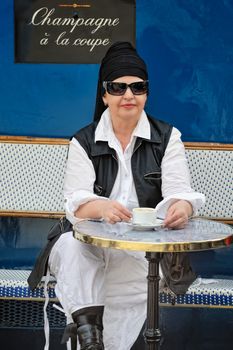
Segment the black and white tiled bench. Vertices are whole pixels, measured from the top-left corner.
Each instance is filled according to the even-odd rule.
[[[0,328],[17,328],[21,327],[32,328],[44,328],[44,315],[43,311],[45,299],[44,288],[44,283],[43,279],[34,291],[30,290],[27,281],[30,271],[28,270],[12,270],[0,269]],[[66,325],[66,318],[63,312],[56,309],[59,308],[59,304],[55,294],[55,281],[51,278],[47,288],[49,299],[49,303],[47,307],[47,313],[50,326],[54,328],[64,328]]]
[[[165,306],[169,306],[174,305],[178,307],[180,306],[193,307],[198,307],[221,308],[233,308],[233,280],[225,279],[215,279],[197,278],[189,288],[185,295],[178,295],[174,298],[166,288],[160,293],[160,301],[161,305]]]
[[[35,290],[32,291],[29,287],[27,281],[30,271],[28,270],[12,270],[0,269],[0,298],[13,299],[25,301],[44,301],[45,297],[44,290],[44,280],[41,281]],[[54,289],[56,281],[51,277],[50,281],[48,284],[47,290],[48,292],[50,301],[57,302],[57,299],[55,293],[55,289]]]
[[[19,137],[1,136],[0,141],[0,217],[19,217],[32,219],[37,218],[60,218],[64,213],[62,193],[64,175],[68,146],[68,139],[54,139]],[[206,195],[206,206],[200,209],[199,216],[211,219],[216,219],[226,223],[233,224],[233,145],[202,143],[185,143],[186,151],[191,177],[192,187]],[[218,278],[212,281],[208,279],[200,281],[195,281],[184,296],[179,295],[175,299],[164,289],[160,294],[160,301],[163,306],[170,305],[193,307],[208,307],[231,308],[233,304],[233,279]],[[27,280],[30,270],[15,270],[16,266],[10,269],[0,269],[0,301],[37,304],[44,300],[43,281],[33,292],[28,289]],[[57,300],[54,291],[55,281],[51,281],[48,290],[51,302],[56,304]],[[4,236],[0,230],[0,248],[4,246],[4,240],[6,240],[6,231]],[[9,306],[5,303],[0,303],[2,311]],[[61,320],[64,324],[64,314]]]
[[[225,279],[215,279],[197,278],[189,288],[185,295],[178,295],[174,298],[165,287],[160,293],[160,304],[164,306],[168,305],[185,306],[214,307],[233,308],[233,280]],[[35,290],[32,292],[28,286],[27,281],[30,271],[26,270],[8,270],[0,269],[0,299],[12,299],[24,301],[44,301],[45,297],[44,292],[44,281],[42,280]],[[50,301],[54,303],[58,302],[54,289],[56,282],[51,276],[51,278],[47,288]]]

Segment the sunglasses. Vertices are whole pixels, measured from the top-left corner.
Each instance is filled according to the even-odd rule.
[[[106,91],[110,94],[116,96],[120,96],[124,95],[127,89],[130,88],[130,89],[134,95],[140,95],[148,93],[149,89],[149,82],[147,79],[146,81],[134,82],[129,84],[121,82],[103,81],[103,86]]]

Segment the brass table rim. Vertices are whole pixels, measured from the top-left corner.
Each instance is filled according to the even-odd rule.
[[[191,242],[142,242],[122,240],[96,236],[94,235],[90,235],[80,231],[77,225],[73,230],[73,234],[74,238],[82,242],[94,245],[99,247],[106,248],[111,248],[125,250],[141,251],[150,252],[189,252],[207,250],[221,248],[228,246],[233,243],[233,235],[229,235],[225,237],[213,239],[214,240],[203,240]]]

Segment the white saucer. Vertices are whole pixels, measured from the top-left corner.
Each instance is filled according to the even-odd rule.
[[[158,228],[163,226],[163,220],[157,219],[155,224],[148,225],[144,225],[133,223],[130,224],[134,230],[142,231],[151,230]]]

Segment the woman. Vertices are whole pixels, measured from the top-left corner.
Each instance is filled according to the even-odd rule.
[[[156,207],[157,215],[164,218],[164,225],[169,228],[183,228],[190,217],[204,201],[203,195],[193,191],[190,186],[188,169],[183,145],[180,139],[180,132],[168,124],[149,117],[144,110],[149,90],[148,73],[144,62],[130,43],[120,42],[112,45],[106,54],[100,67],[95,114],[95,121],[75,134],[70,144],[64,188],[66,216],[72,224],[83,218],[103,219],[107,222],[113,224],[120,221],[128,222],[132,218],[131,209],[138,206]],[[131,349],[145,320],[146,315],[147,263],[143,253],[104,249],[84,244],[74,239],[71,231],[60,236],[52,249],[49,260],[50,271],[57,278],[56,293],[67,315],[71,317],[76,326],[81,350],[127,350]],[[182,290],[188,289],[186,284]],[[189,282],[193,281],[193,275]]]

